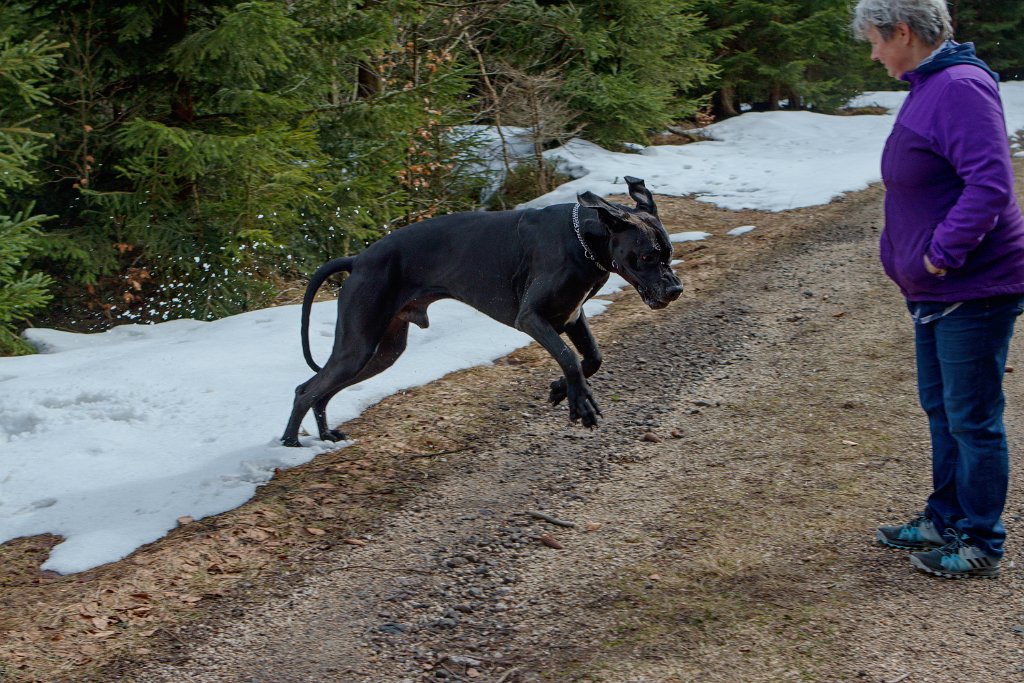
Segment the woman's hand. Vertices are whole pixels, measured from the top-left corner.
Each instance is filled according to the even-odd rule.
[[[936,267],[929,259],[926,253],[923,257],[925,267],[928,272],[933,275],[940,277],[946,276],[946,269],[941,269]]]

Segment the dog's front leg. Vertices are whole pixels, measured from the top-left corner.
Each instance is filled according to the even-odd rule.
[[[581,420],[584,427],[597,427],[597,418],[601,413],[584,378],[584,374],[577,356],[565,343],[561,337],[547,321],[532,311],[521,311],[516,320],[515,327],[529,335],[544,347],[556,361],[562,369],[567,390],[570,420],[574,423]]]
[[[566,325],[565,332],[577,350],[582,354],[581,367],[584,378],[589,378],[600,368],[602,361],[601,353],[584,314],[581,310],[576,322]],[[549,401],[555,406],[567,397],[567,384],[564,376],[551,383]]]

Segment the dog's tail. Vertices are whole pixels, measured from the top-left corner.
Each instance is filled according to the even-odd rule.
[[[301,318],[301,336],[303,355],[308,365],[312,370],[318,371],[322,368],[313,361],[309,341],[309,327],[311,308],[315,295],[324,282],[331,276],[339,272],[351,272],[356,259],[352,257],[340,257],[331,260],[319,267],[312,275],[307,286],[302,303]]]

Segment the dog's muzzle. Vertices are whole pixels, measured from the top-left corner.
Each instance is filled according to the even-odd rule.
[[[637,287],[637,290],[645,304],[653,310],[657,310],[665,308],[672,302],[679,298],[684,289],[683,284],[674,284],[656,292],[650,288],[642,287]]]

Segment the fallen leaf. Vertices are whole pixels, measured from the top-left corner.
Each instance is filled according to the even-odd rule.
[[[350,545],[360,546],[364,546],[368,544],[365,540],[354,538],[347,538],[342,542]]]
[[[544,534],[539,537],[540,542],[544,545],[551,548],[556,549],[562,549],[565,547],[555,538],[549,534]]]
[[[859,445],[859,443],[854,441],[844,439],[843,441],[842,439],[842,444],[849,446],[855,446]]]
[[[241,533],[252,540],[261,541],[265,541],[272,535],[265,530],[258,527],[251,527],[253,528],[246,529]]]
[[[306,527],[305,530],[309,533],[316,536],[325,535],[326,531],[322,529],[314,527]]]
[[[97,639],[104,639],[114,635],[118,632],[114,630],[106,630],[89,634],[89,638],[90,637]]]

